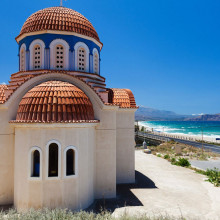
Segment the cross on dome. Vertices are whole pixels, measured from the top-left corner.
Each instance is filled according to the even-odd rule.
[[[63,0],[60,0],[60,5],[62,8],[63,4]]]

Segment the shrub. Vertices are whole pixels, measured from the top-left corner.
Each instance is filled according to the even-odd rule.
[[[164,154],[164,159],[169,159],[170,157],[170,156],[166,154],[165,156]]]
[[[173,144],[177,143],[176,142],[174,139],[170,139],[172,140],[168,141],[168,143]]]
[[[187,159],[183,158],[179,158],[177,162],[176,161],[176,165],[184,167],[189,167],[191,165],[189,161]]]
[[[218,187],[219,185],[220,187],[220,171],[216,168],[212,169],[207,169],[206,174],[208,178],[207,182],[208,181],[214,184],[214,186]]]
[[[176,159],[174,158],[171,159],[171,164],[175,165],[174,164],[176,163]]]
[[[175,158],[172,158],[171,161],[172,164],[175,165],[184,167],[188,167],[192,165],[190,163],[187,159],[183,158],[179,158],[177,162]]]
[[[161,157],[161,154],[157,154],[157,157]]]

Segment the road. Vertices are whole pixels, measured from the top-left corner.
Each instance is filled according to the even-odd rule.
[[[169,139],[171,139],[177,142],[185,144],[199,148],[202,148],[202,143],[197,142],[188,140],[181,139],[168,137],[157,135],[149,133],[145,134],[144,133],[139,131],[139,133],[138,131],[139,136],[144,137],[144,134],[147,139],[148,138],[159,140],[165,141]],[[204,143],[203,146],[204,149],[210,151],[217,153],[219,153],[220,155],[220,146],[216,145],[208,144]]]

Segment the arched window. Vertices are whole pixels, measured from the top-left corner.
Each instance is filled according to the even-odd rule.
[[[50,44],[50,67],[51,69],[60,70],[68,70],[69,68],[69,49],[70,49],[69,45],[65,40],[59,39],[54,39]]]
[[[33,57],[34,61],[33,59],[34,69],[41,69],[42,62],[40,61],[42,60],[41,55],[41,49],[40,45],[36,45],[34,48],[33,54],[34,52]]]
[[[76,71],[87,72],[89,72],[90,71],[89,66],[89,59],[90,55],[89,55],[90,53],[89,48],[85,43],[81,42],[77,42],[74,47],[75,55],[75,66]]]
[[[32,177],[40,177],[40,152],[37,150],[36,149],[33,153],[33,158],[32,163],[33,161],[32,167],[33,165]]]
[[[86,58],[86,53],[85,49],[81,47],[81,48],[78,49],[78,54],[77,52],[78,58],[78,70],[84,72],[86,71],[86,60],[87,56]]]
[[[61,45],[57,45],[56,48],[56,60],[55,58],[56,62],[55,60],[56,64],[54,65],[56,65],[56,69],[60,70],[64,69],[64,47]]]
[[[20,71],[25,71],[26,69],[26,47],[24,43],[21,47],[20,52]]]
[[[94,67],[93,71],[95,74],[99,74],[99,57],[97,53],[95,52],[93,55],[93,63]]]
[[[64,173],[66,178],[76,176],[77,174],[77,162],[78,158],[76,157],[78,157],[76,148],[72,146],[70,146],[66,148],[64,152]]]
[[[45,44],[42,40],[38,39],[31,42],[29,49],[30,51],[30,69],[33,70],[44,69],[44,56]]]
[[[73,149],[69,149],[66,153],[66,176],[75,175],[75,153]]]
[[[33,147],[32,149],[31,147],[30,154],[30,164],[29,162],[30,168],[30,174],[29,178],[32,179],[37,179],[41,178],[42,174],[42,166],[41,149],[38,147]]]
[[[51,143],[49,146],[49,160],[48,173],[48,177],[58,177],[59,173],[59,167],[58,169],[59,159],[59,151],[58,147],[59,148],[57,144],[55,143]]]

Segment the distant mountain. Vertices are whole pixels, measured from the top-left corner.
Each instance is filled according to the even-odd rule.
[[[161,110],[151,108],[142,106],[141,105],[137,111],[136,111],[135,115],[135,119],[138,120],[157,120],[183,120],[187,118],[191,117],[193,116],[186,115],[182,115],[176,114],[176,113],[171,111]]]
[[[202,115],[192,118],[187,118],[183,120],[187,121],[220,121],[220,113],[216,114],[206,114]]]

